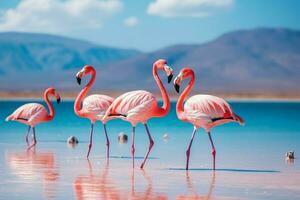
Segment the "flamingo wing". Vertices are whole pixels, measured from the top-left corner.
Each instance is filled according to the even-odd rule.
[[[194,123],[192,124],[197,124],[201,121],[205,123],[205,124],[212,123],[213,121],[211,117],[204,113],[200,111],[196,110],[186,110],[184,113],[183,119],[181,120],[186,121],[188,121]]]
[[[185,118],[190,121],[198,122],[199,124],[199,120],[202,120],[202,123],[206,124],[210,123],[210,126],[215,126],[231,121],[235,121],[243,125],[244,123],[243,119],[233,112],[233,111],[228,103],[223,99],[215,96],[209,95],[195,95],[188,99],[184,106],[185,114]]]
[[[106,95],[101,95],[95,94],[89,96],[84,99],[82,107],[82,112],[85,113],[96,116],[100,117],[104,116],[104,115],[106,111],[109,107],[113,101],[114,99]]]
[[[212,121],[213,121],[224,118],[233,118],[233,113],[231,108],[229,104],[223,99],[215,96],[209,95],[195,95],[188,99],[184,106],[185,111],[186,110],[195,110],[206,115],[210,117]]]
[[[13,121],[17,121],[28,124],[33,125],[38,122],[40,122],[44,120],[48,115],[46,108],[42,105],[37,103],[30,103],[23,105],[16,110],[9,116],[6,119],[6,121],[13,120]]]
[[[146,120],[150,117],[153,110],[153,108],[156,104],[157,102],[156,98],[152,93],[142,90],[136,90],[138,91],[134,91],[125,93],[117,98],[116,99],[112,104],[108,110],[106,114],[108,116],[117,116],[131,118],[140,118],[141,121]]]

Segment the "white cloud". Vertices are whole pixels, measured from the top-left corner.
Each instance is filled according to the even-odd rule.
[[[21,31],[38,32],[63,33],[70,32],[85,28],[94,29],[102,26],[104,19],[121,10],[123,6],[122,2],[119,0],[22,0],[15,8],[9,9],[2,13],[0,17],[0,31]]]
[[[133,16],[129,17],[124,20],[124,25],[130,27],[136,26],[139,22],[138,18]]]
[[[203,17],[208,16],[215,12],[219,9],[222,8],[229,7],[234,4],[234,0],[155,0],[154,2],[150,3],[147,9],[148,14],[155,15],[163,17]]]

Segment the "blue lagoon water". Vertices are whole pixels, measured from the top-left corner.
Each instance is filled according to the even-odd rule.
[[[93,147],[89,161],[85,160],[90,128],[89,120],[75,116],[73,110],[73,102],[67,101],[55,106],[56,116],[53,121],[37,126],[36,131],[38,142],[36,148],[31,151],[27,152],[24,140],[24,136],[27,130],[27,126],[14,122],[4,122],[5,117],[27,101],[0,101],[0,199],[172,199],[300,199],[300,165],[297,156],[300,152],[300,102],[258,102],[236,101],[230,102],[233,108],[246,122],[245,127],[235,123],[230,123],[213,129],[212,134],[217,151],[216,172],[211,171],[212,161],[211,148],[207,134],[202,129],[197,132],[192,148],[189,173],[184,170],[185,162],[185,153],[193,128],[191,124],[178,121],[175,111],[175,102],[172,103],[171,111],[167,117],[150,120],[148,125],[153,137],[155,144],[144,170],[138,168],[148,147],[148,139],[143,126],[139,125],[136,130],[136,168],[132,171],[131,154],[131,128],[130,124],[120,120],[110,121],[107,125],[111,146],[110,152],[111,158],[108,163],[105,156],[106,150],[104,133],[101,123],[96,123]],[[66,139],[73,134],[79,139],[79,144],[73,148],[66,144]],[[125,132],[129,137],[127,144],[118,144],[117,137],[120,132]],[[297,158],[293,161],[286,161],[284,153],[290,150],[294,150]],[[170,135],[168,140],[163,139],[164,134]]]

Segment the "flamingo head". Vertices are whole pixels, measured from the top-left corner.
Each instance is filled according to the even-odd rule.
[[[180,85],[182,81],[183,80],[187,78],[192,74],[194,73],[192,69],[187,67],[185,69],[184,67],[176,77],[174,80],[174,86],[177,93],[179,93],[180,89]]]
[[[45,93],[48,93],[53,95],[54,96],[55,96],[57,103],[58,104],[59,104],[61,100],[60,95],[56,92],[55,88],[51,87],[47,89]]]
[[[88,65],[84,66],[76,75],[77,82],[80,86],[81,83],[81,80],[83,76],[88,74],[95,70],[92,66]]]
[[[173,77],[173,69],[169,66],[167,65],[167,61],[163,59],[160,59],[158,60],[153,64],[156,65],[158,68],[159,69],[163,70],[166,74],[168,78],[168,83],[170,83]]]

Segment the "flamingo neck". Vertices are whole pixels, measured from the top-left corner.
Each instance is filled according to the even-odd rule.
[[[87,94],[94,83],[96,75],[96,71],[94,70],[93,70],[89,73],[91,73],[91,78],[87,85],[84,87],[78,95],[75,101],[74,105],[74,109],[75,113],[79,116],[82,116],[83,115],[81,111],[81,103]]]
[[[153,70],[153,76],[160,90],[162,96],[163,102],[163,103],[162,107],[159,108],[156,114],[158,115],[156,116],[164,116],[169,112],[170,108],[170,102],[169,97],[165,88],[159,77],[157,72],[158,68],[159,67],[155,64],[154,63]]]
[[[49,91],[47,91],[49,90],[45,91],[44,95],[44,99],[48,107],[49,111],[49,115],[47,117],[47,121],[49,121],[53,119],[55,115],[54,109],[52,104],[49,99]]]
[[[176,111],[179,119],[180,118],[181,120],[182,116],[182,115],[184,111],[184,102],[186,98],[189,94],[191,90],[193,87],[195,81],[195,77],[194,73],[192,73],[189,75],[191,78],[188,84],[188,85],[184,90],[180,96],[177,102],[176,107]]]

